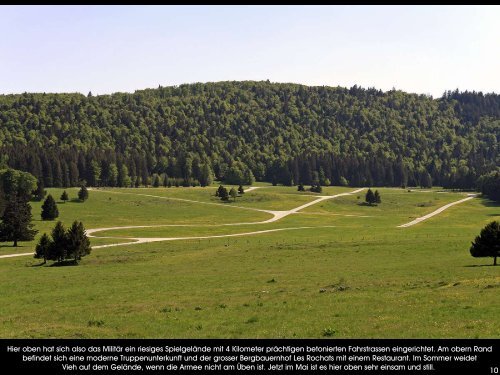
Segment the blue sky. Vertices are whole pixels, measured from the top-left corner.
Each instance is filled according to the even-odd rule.
[[[266,6],[0,6],[0,93],[43,92],[76,92],[100,94],[187,83],[232,80],[269,80],[273,82],[292,82],[312,85],[376,87],[385,91],[394,87],[406,91],[439,96],[446,90],[455,88],[500,93],[500,6]]]

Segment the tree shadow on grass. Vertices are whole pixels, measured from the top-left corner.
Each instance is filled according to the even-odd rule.
[[[492,200],[485,197],[481,197],[480,196],[481,202],[484,206],[491,207],[500,207],[500,202],[497,202]]]
[[[58,267],[73,266],[77,266],[80,264],[76,261],[72,260],[64,260],[66,261],[58,262],[54,263],[49,266],[50,267]]]
[[[67,202],[78,203],[82,203],[84,202],[77,198],[72,198],[72,199]]]
[[[28,267],[40,267],[45,265],[48,263],[42,262],[40,263],[36,264],[32,264]]]
[[[377,204],[372,204],[370,205],[369,203],[365,202],[361,202],[356,204],[359,206],[375,207],[377,206]]]
[[[499,267],[500,269],[500,266],[498,265],[496,266],[492,264],[481,264],[479,265],[465,265],[464,267],[472,268],[475,267]]]
[[[0,248],[14,248],[14,247],[13,245],[1,244],[0,243]],[[19,245],[18,247],[20,247]]]

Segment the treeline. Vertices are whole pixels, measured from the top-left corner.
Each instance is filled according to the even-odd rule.
[[[255,180],[286,184],[309,184],[366,186],[437,185],[455,188],[472,188],[479,176],[494,170],[499,163],[500,96],[494,94],[447,92],[440,99],[393,90],[385,93],[376,89],[319,87],[263,82],[221,82],[142,90],[132,94],[120,93],[98,96],[75,94],[28,94],[0,96],[0,164],[30,172],[46,187],[80,186],[83,182],[90,186],[169,186],[204,186],[219,178],[229,184],[250,184]]]

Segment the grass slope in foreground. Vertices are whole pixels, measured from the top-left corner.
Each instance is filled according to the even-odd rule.
[[[499,268],[490,266],[490,259],[472,259],[468,251],[471,241],[485,224],[499,217],[500,207],[478,198],[456,206],[424,222],[409,228],[395,227],[451,201],[463,198],[461,194],[411,193],[394,190],[394,196],[380,188],[383,204],[377,207],[358,206],[356,196],[323,202],[305,209],[312,214],[293,214],[269,226],[254,225],[254,230],[283,227],[335,225],[335,228],[321,228],[279,232],[243,237],[153,243],[95,250],[76,267],[37,267],[38,261],[28,257],[0,259],[0,337],[259,337],[323,337],[325,329],[335,332],[332,337],[495,337],[500,335]],[[61,216],[67,224],[76,219],[83,220],[88,228],[118,225],[193,222],[200,224],[214,224],[214,220],[229,222],[259,221],[270,217],[265,213],[184,202],[167,205],[148,197],[91,193],[90,199],[83,204],[71,203],[60,205]],[[295,195],[287,195],[287,189],[269,190],[271,194],[283,194],[286,208]],[[52,227],[54,223],[38,222],[40,229]],[[436,202],[435,197],[440,203],[421,207],[422,202]],[[350,212],[367,217],[344,217]],[[60,196],[60,190],[50,189],[54,196]],[[166,234],[176,234],[175,229],[169,228]],[[168,194],[168,188],[154,194]],[[24,252],[34,244],[25,244]],[[186,197],[194,193],[185,189]],[[181,188],[176,195],[183,196]],[[4,247],[2,253],[11,252]]]

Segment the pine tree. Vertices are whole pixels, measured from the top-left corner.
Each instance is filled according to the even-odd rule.
[[[60,198],[64,203],[69,200],[69,199],[68,195],[66,191],[63,191],[63,192]]]
[[[44,202],[42,206],[42,210],[41,215],[42,220],[53,220],[58,217],[59,213],[58,210],[57,205],[53,197],[49,194]]]
[[[34,239],[34,237],[38,231],[33,229],[31,207],[27,201],[22,196],[11,195],[8,200],[1,219],[3,223],[0,223],[0,242],[10,241],[14,242],[13,246],[17,247],[19,241],[30,241]]]
[[[201,172],[199,180],[202,187],[209,186],[212,184],[214,177],[213,172],[209,164],[205,163],[201,169]]]
[[[88,190],[85,185],[82,185],[80,191],[79,189],[78,196],[79,200],[83,202],[88,199],[89,194],[88,191]]]
[[[111,163],[108,168],[108,180],[107,182],[108,186],[114,187],[117,186],[118,180],[118,175],[119,175],[117,166],[115,163]]]
[[[376,201],[375,195],[371,189],[368,189],[368,190],[365,196],[365,200],[370,206],[374,204]]]
[[[304,185],[303,184],[299,184],[298,187],[297,191],[305,191]]]
[[[494,259],[493,265],[497,266],[497,257],[500,257],[500,223],[497,221],[493,221],[485,226],[481,231],[479,236],[476,237],[470,249],[470,252],[473,257],[493,257]]]
[[[219,185],[219,186],[215,194],[216,197],[222,197],[222,195],[221,195],[224,188],[222,185]]]
[[[50,250],[53,245],[53,242],[45,232],[40,239],[35,249],[35,251],[34,258],[39,259],[43,259],[45,264],[50,255]]]
[[[233,199],[234,202],[237,196],[237,192],[235,188],[233,187],[232,187],[229,192],[229,194]]]
[[[53,245],[49,247],[49,253],[47,259],[59,262],[63,261],[66,257],[67,253],[67,234],[62,222],[58,221],[53,229],[51,233]]]
[[[169,187],[168,184],[169,186],[169,182],[168,175],[167,174],[164,174],[163,181],[163,187]]]
[[[36,201],[40,201],[45,198],[45,197],[47,193],[45,189],[44,188],[43,182],[40,178],[37,183],[37,188],[34,193],[34,200]]]
[[[375,203],[379,204],[380,202],[381,204],[381,198],[379,193],[377,189],[374,194]]]
[[[238,193],[241,195],[243,195],[245,193],[244,189],[242,185],[239,185],[238,189]]]
[[[80,222],[74,221],[72,225],[67,232],[66,239],[67,251],[66,258],[72,258],[76,262],[84,256],[89,255],[91,251],[90,242],[85,232],[84,225]]]
[[[153,179],[153,187],[158,188],[160,185],[160,178],[158,174],[154,174]]]
[[[229,195],[227,189],[224,187],[222,187],[219,193],[219,197],[220,197],[222,201],[228,201],[229,199]]]

